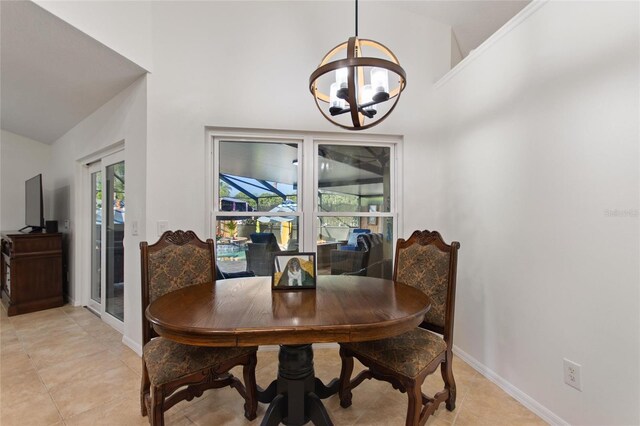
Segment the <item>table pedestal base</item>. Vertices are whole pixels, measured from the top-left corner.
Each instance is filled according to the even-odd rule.
[[[321,400],[337,393],[339,385],[338,379],[334,379],[327,387],[315,375],[313,367],[313,353],[311,344],[304,345],[280,345],[279,357],[278,378],[274,381],[264,390],[258,388],[258,400],[263,403],[270,403],[260,426],[273,426],[283,423],[289,426],[301,426],[311,421],[317,426],[323,425],[332,426],[333,424]]]

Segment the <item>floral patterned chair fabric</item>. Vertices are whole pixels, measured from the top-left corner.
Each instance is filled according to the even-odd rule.
[[[171,245],[162,248],[155,252],[149,253],[148,265],[149,271],[149,303],[153,302],[156,298],[165,294],[191,285],[202,284],[212,281],[211,264],[211,259],[208,247],[200,247],[190,244],[186,244],[181,246]]]
[[[182,400],[189,400],[202,394],[204,390],[229,386],[235,388],[245,400],[244,409],[246,418],[252,420],[256,417],[257,403],[255,374],[257,347],[241,348],[214,348],[185,345],[157,336],[144,314],[147,307],[151,302],[165,294],[185,287],[215,281],[216,276],[214,246],[213,240],[202,241],[191,231],[166,231],[157,243],[151,245],[141,242],[143,348],[142,366],[143,370],[141,390],[141,411],[143,416],[149,415],[151,425],[164,425],[164,412]],[[245,384],[229,373],[229,369],[242,364]]]
[[[441,251],[433,245],[412,244],[398,252],[396,267],[396,281],[419,289],[429,296],[431,303],[431,307],[425,316],[425,321],[441,327],[445,326],[447,296],[450,258],[449,253]]]
[[[225,348],[213,351],[209,348],[181,344],[164,338],[155,338],[145,345],[144,352],[146,366],[151,384],[155,386],[160,386],[180,379],[197,371],[204,371],[214,366],[223,364],[230,359],[251,355],[255,348]]]
[[[411,378],[415,378],[435,359],[443,354],[446,350],[446,344],[442,338],[430,331],[421,328],[417,328],[404,334],[385,339],[371,341],[351,343],[345,346],[357,354],[365,355],[372,361],[383,365],[397,374]]]
[[[458,241],[447,245],[438,232],[415,231],[408,240],[399,239],[397,243],[393,281],[418,288],[430,297],[431,307],[420,327],[398,336],[369,342],[341,343],[340,354],[342,361],[339,392],[341,406],[345,408],[352,404],[352,389],[367,379],[373,378],[390,382],[395,388],[408,394],[406,425],[422,425],[443,401],[449,411],[455,410],[456,387],[452,369],[453,326],[457,261]],[[441,372],[445,385],[444,389],[432,397],[422,394],[421,387],[427,376],[435,371],[441,365]],[[351,380],[354,356],[368,368]]]

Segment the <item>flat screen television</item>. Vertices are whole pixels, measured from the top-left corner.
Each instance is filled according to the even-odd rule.
[[[43,204],[42,175],[40,174],[25,182],[25,227],[21,229],[21,231],[27,228],[32,228],[31,232],[41,232],[45,225],[44,217]]]

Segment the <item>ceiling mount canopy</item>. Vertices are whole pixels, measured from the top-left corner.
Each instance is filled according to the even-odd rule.
[[[334,124],[348,130],[364,130],[382,122],[394,109],[406,84],[406,74],[395,55],[382,44],[372,40],[358,39],[358,0],[355,0],[355,36],[334,48],[325,55],[317,69],[310,76],[309,87],[318,108],[325,118]]]

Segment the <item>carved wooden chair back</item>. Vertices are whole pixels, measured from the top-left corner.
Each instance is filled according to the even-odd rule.
[[[145,311],[148,305],[162,295],[191,285],[202,284],[215,281],[215,258],[214,243],[212,239],[205,241],[200,240],[193,231],[186,231],[179,230],[165,232],[156,243],[150,245],[146,242],[141,242],[142,302],[143,346],[157,335],[146,318]]]
[[[446,244],[438,232],[425,231],[414,231],[409,240],[399,239],[397,243],[393,278],[397,285],[406,284],[419,289],[428,295],[431,301],[431,307],[419,327],[400,335],[374,341],[341,343],[340,355],[342,360],[339,395],[341,407],[351,406],[352,390],[365,380],[373,378],[390,382],[394,388],[407,393],[408,399],[406,425],[423,425],[443,401],[449,411],[455,410],[456,388],[452,366],[453,326],[455,294],[458,242]],[[421,389],[426,377],[434,372],[439,365],[444,383],[444,389],[431,397],[424,394]],[[358,374],[354,380],[350,380],[354,357],[368,368]]]
[[[443,335],[445,341],[449,347],[453,339],[453,330],[457,260],[457,254],[460,244],[454,241],[450,245],[446,244],[439,233],[435,231],[415,231],[407,240],[401,239],[397,241],[394,272],[393,277],[394,281],[418,288],[429,296],[431,300],[431,308],[426,314],[423,323],[419,326]]]

